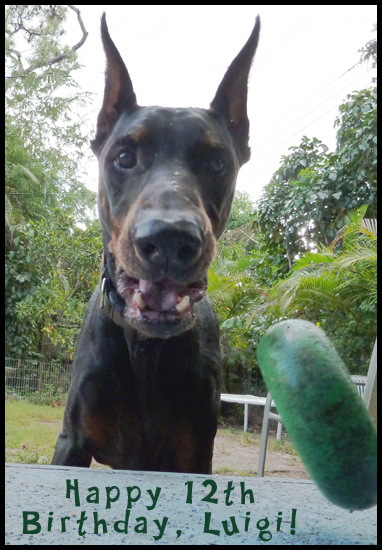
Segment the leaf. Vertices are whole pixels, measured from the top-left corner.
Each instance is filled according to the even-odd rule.
[[[377,235],[377,221],[376,219],[372,219],[364,218],[361,223],[361,230],[367,235],[376,237]]]
[[[323,191],[319,191],[318,193],[318,197],[322,199],[324,199],[328,198],[329,194],[327,192]]]
[[[32,88],[35,83],[37,76],[35,72],[32,72],[25,78],[24,83],[27,88]]]
[[[333,181],[337,180],[338,175],[337,171],[333,171],[329,173],[329,178],[332,182]]]

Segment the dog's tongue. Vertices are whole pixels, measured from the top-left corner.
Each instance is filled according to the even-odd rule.
[[[121,296],[126,297],[130,302],[130,311],[131,315],[135,315],[139,312],[148,317],[155,319],[160,314],[183,315],[191,311],[192,305],[202,299],[206,294],[206,281],[202,280],[197,281],[191,284],[182,284],[166,279],[159,282],[152,282],[142,279],[135,279],[126,275],[123,271],[119,277],[117,283],[117,289]]]
[[[139,290],[144,298],[145,303],[150,309],[161,312],[168,311],[175,307],[179,303],[180,303],[187,293],[186,287],[171,281],[162,281],[158,283],[155,283],[143,280],[139,280]]]

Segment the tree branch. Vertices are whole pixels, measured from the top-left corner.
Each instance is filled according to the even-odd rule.
[[[73,52],[79,49],[85,42],[89,33],[87,32],[80,14],[80,10],[72,5],[68,5],[69,8],[76,12],[78,21],[82,32],[82,37],[80,41],[71,48],[72,53]],[[31,66],[23,71],[24,73],[28,74],[36,69],[41,67],[46,64],[50,66],[63,60],[69,57],[69,54],[64,52],[59,55],[43,63],[32,64]]]
[[[68,5],[68,7],[77,13],[77,18],[81,29],[83,34],[81,40],[75,45],[71,48],[71,51],[75,51],[79,49],[85,42],[87,38],[88,34],[85,27],[80,14],[80,10],[73,5]],[[63,53],[58,56],[48,61],[48,64],[51,65],[55,63],[57,63],[68,57],[68,54]]]

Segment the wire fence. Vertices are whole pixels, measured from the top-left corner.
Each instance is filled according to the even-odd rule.
[[[5,399],[23,401],[44,405],[65,405],[66,397],[69,389],[72,365],[43,362],[36,360],[5,358]]]

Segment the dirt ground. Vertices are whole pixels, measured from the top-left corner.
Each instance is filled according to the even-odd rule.
[[[215,441],[213,464],[213,473],[224,475],[257,475],[257,469],[259,456],[260,442],[260,434],[244,433],[242,429],[219,429]],[[285,442],[287,437],[283,434],[282,438],[282,442],[276,442],[275,435],[269,434],[265,465],[265,476],[272,477],[285,477],[292,478],[309,479],[308,473],[289,441]]]
[[[219,428],[215,440],[212,473],[219,475],[257,476],[261,433],[244,432],[242,428]],[[309,479],[306,470],[284,433],[281,442],[277,442],[274,434],[270,432],[268,442],[265,465],[265,477],[279,477]],[[96,468],[107,468],[107,466],[99,464],[93,459],[91,467]]]

